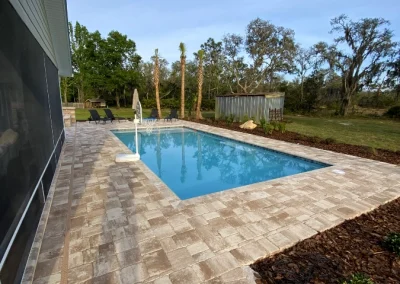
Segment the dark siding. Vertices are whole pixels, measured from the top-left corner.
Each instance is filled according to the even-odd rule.
[[[57,69],[45,53],[8,1],[0,0],[0,150],[0,260],[4,258],[8,246],[25,210],[28,210],[9,253],[4,266],[0,272],[0,280],[2,284],[11,283],[18,283],[21,278],[23,270],[43,207],[43,195],[47,196],[54,174],[64,139],[62,112]],[[39,183],[41,187],[32,195]],[[41,176],[43,176],[43,190],[41,185]],[[33,200],[28,209],[28,201]],[[62,139],[56,144],[61,134]]]

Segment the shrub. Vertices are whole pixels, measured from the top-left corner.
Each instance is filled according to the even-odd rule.
[[[286,129],[286,123],[284,122],[279,122],[278,125],[278,129],[281,133],[285,133]]]
[[[260,120],[260,125],[263,130],[264,128],[267,123],[265,118],[263,116]]]
[[[361,273],[356,273],[352,275],[348,281],[344,281],[343,284],[374,284],[374,283],[371,278]]]
[[[400,118],[400,106],[394,106],[390,108],[389,109],[386,113],[386,115],[390,117],[391,118]]]
[[[399,257],[400,255],[400,233],[390,232],[385,238],[383,242],[383,247],[387,249],[392,252],[396,253]]]
[[[274,129],[274,128],[275,127],[270,124],[266,123],[263,128],[265,134],[268,135],[272,134]]]
[[[248,115],[244,115],[242,119],[242,122],[247,122],[249,119]]]
[[[332,144],[336,143],[336,139],[332,138],[326,138],[325,141],[326,144]]]
[[[227,123],[230,127],[232,124],[235,120],[235,116],[234,114],[230,114],[226,119],[226,120]]]
[[[278,122],[276,121],[271,121],[270,123],[273,127],[274,130],[279,130],[278,126]]]
[[[370,147],[369,146],[368,151],[375,156],[377,156],[378,155],[376,149],[374,147]]]

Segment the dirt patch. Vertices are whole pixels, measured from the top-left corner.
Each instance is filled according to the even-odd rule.
[[[355,273],[362,273],[372,278],[375,283],[400,283],[400,257],[396,257],[395,253],[385,250],[380,243],[389,232],[400,232],[400,198],[379,207],[373,211],[342,223],[338,226],[318,234],[266,259],[260,260],[251,265],[251,268],[258,272],[262,278],[257,281],[260,283],[341,283]]]
[[[382,149],[373,149],[369,147],[353,145],[331,141],[328,141],[329,143],[324,139],[316,137],[311,137],[293,132],[287,131],[283,133],[275,131],[271,134],[265,134],[263,130],[259,126],[253,130],[247,130],[239,128],[240,123],[233,123],[229,125],[221,121],[208,121],[206,120],[196,121],[190,121],[240,132],[241,132],[289,142],[309,146],[317,148],[365,158],[393,164],[400,165],[400,151],[396,152]]]

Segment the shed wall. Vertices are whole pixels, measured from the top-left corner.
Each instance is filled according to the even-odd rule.
[[[225,97],[216,97],[216,105],[215,118],[218,119],[222,117],[226,117],[233,114],[236,120],[242,120],[246,114],[248,118],[252,118],[258,123],[263,116],[269,122],[269,109],[284,109],[284,96],[278,97],[252,96],[227,96]]]

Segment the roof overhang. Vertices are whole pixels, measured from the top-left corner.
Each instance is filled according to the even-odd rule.
[[[40,0],[36,1],[14,0],[10,0],[10,2],[33,35],[51,60],[57,68],[60,76],[72,76],[71,54],[70,47],[68,25],[67,7],[66,0]]]

